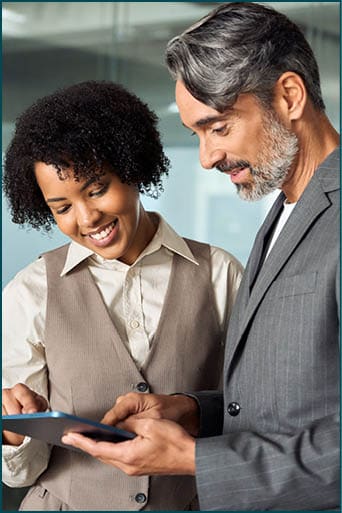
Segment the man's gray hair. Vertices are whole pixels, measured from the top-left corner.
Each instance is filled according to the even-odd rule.
[[[220,6],[169,42],[166,49],[166,63],[171,74],[175,80],[181,80],[190,93],[201,102],[221,112],[230,107],[241,93],[253,93],[265,107],[271,107],[275,83],[284,72],[289,71],[297,73],[303,80],[309,97],[317,110],[325,110],[321,92],[318,65],[310,47],[299,27],[282,14],[269,7],[254,3],[246,2],[235,3],[231,2]]]

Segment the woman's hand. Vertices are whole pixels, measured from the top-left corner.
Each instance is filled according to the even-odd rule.
[[[13,388],[6,388],[2,390],[2,415],[11,415],[27,413],[33,413],[41,411],[45,411],[48,407],[48,403],[44,397],[38,394],[22,383],[18,383]],[[22,443],[25,437],[21,435],[4,430],[3,433],[3,444],[18,446]]]

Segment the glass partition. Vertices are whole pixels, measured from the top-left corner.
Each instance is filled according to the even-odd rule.
[[[191,137],[181,124],[174,101],[174,85],[164,65],[163,54],[168,40],[208,12],[217,3],[209,2],[3,2],[3,150],[7,146],[16,116],[37,98],[49,93],[59,87],[89,79],[110,79],[121,83],[140,96],[158,115],[164,145],[172,163],[170,177],[164,181],[165,191],[158,200],[143,199],[146,208],[160,211],[182,235],[222,246],[234,254],[245,264],[256,231],[276,194],[259,202],[248,204],[237,199],[235,189],[227,178],[214,171],[206,171],[200,168],[196,138]],[[335,126],[339,127],[339,2],[270,2],[274,7],[288,15],[302,27],[311,43],[320,65],[323,91],[328,114]],[[33,231],[22,230],[10,223],[5,202],[3,208],[3,283],[7,282],[19,270],[42,252],[64,242],[64,237],[56,232],[52,237]]]

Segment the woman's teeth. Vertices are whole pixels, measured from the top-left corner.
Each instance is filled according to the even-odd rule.
[[[115,220],[105,229],[98,233],[92,234],[89,235],[89,237],[94,239],[98,241],[103,239],[106,238],[113,229],[117,222],[117,220]]]

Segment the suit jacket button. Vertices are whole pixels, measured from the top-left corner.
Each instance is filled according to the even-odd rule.
[[[147,383],[143,382],[141,382],[136,385],[136,389],[140,392],[145,392],[148,390],[148,386]]]
[[[146,503],[147,498],[145,494],[143,493],[137,493],[135,497],[135,501],[140,504],[144,503],[145,501]]]
[[[229,415],[233,416],[237,416],[240,412],[241,407],[240,407],[239,403],[235,402],[230,402],[227,408]]]

